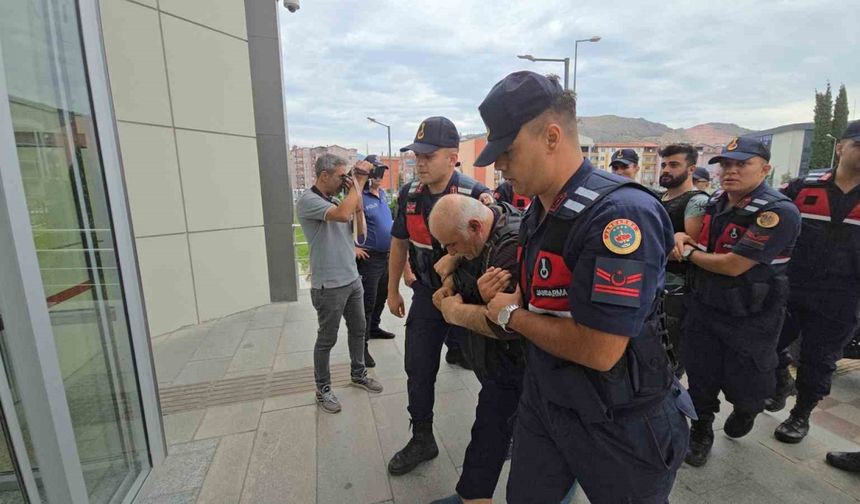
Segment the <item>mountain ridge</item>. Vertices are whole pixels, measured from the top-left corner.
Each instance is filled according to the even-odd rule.
[[[680,128],[674,129],[664,124],[647,120],[643,118],[632,118],[614,115],[579,117],[579,132],[583,135],[591,138],[597,143],[624,142],[651,142],[663,145],[670,143],[683,142],[695,144],[724,145],[734,137],[754,131],[732,123],[716,122],[711,122],[695,125],[689,128]]]

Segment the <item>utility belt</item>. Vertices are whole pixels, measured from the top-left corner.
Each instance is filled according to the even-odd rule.
[[[586,424],[610,421],[642,413],[649,410],[664,400],[672,384],[672,369],[664,342],[667,338],[661,296],[656,297],[652,315],[647,319],[640,335],[630,339],[624,354],[610,371],[602,372],[554,357],[531,344],[528,358],[530,373],[537,379],[542,395],[548,400],[560,406],[574,410]]]
[[[743,317],[757,314],[766,311],[774,306],[778,306],[787,302],[789,291],[789,285],[787,276],[783,274],[777,274],[766,280],[755,280],[744,277],[734,278],[709,272],[696,267],[692,275],[691,290],[694,299],[718,312],[735,317]]]

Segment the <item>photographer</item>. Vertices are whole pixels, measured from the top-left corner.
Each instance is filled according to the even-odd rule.
[[[364,161],[358,162],[350,174],[346,172],[346,160],[331,154],[323,154],[315,163],[316,183],[300,197],[296,205],[299,220],[310,247],[311,299],[318,316],[318,334],[314,352],[314,372],[317,389],[316,398],[319,408],[328,413],[339,413],[341,406],[331,389],[329,363],[331,348],[335,345],[341,317],[345,318],[347,323],[352,385],[377,393],[382,391],[382,385],[367,374],[364,361],[365,329],[363,290],[354,258],[352,222],[356,222],[357,235],[364,236],[361,188],[366,182],[372,165]],[[342,191],[347,193],[342,202],[334,196]]]

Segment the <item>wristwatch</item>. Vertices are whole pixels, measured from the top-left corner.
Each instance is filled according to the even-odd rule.
[[[695,247],[690,246],[684,250],[683,255],[684,260],[685,260],[689,261],[691,256],[694,251],[699,250]]]
[[[509,323],[511,315],[517,309],[522,308],[517,304],[513,304],[505,306],[499,313],[497,320],[497,324],[505,331],[509,333],[514,331],[508,330],[507,325]]]

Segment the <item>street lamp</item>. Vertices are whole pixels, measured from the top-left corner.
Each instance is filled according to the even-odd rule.
[[[829,133],[825,136],[833,141],[833,145],[831,161],[830,168],[834,168],[835,156],[836,144],[837,146],[838,139]]]
[[[577,64],[578,48],[578,44],[582,42],[597,42],[601,40],[601,36],[594,36],[588,39],[584,39],[576,40],[575,43],[574,71],[573,90],[575,96],[576,93],[576,86]]]
[[[392,159],[391,146],[391,130],[390,125],[385,124],[371,117],[366,117],[369,121],[384,127],[387,129],[388,143],[388,149],[389,163]],[[393,182],[393,170],[389,168],[389,181],[392,192],[396,189]]]
[[[542,61],[553,62],[561,62],[565,64],[564,75],[564,89],[568,91],[569,72],[570,58],[537,58],[529,54],[524,55],[518,55],[517,58],[528,60],[534,62]],[[576,70],[577,66],[578,44],[581,42],[598,42],[602,38],[598,36],[594,36],[588,39],[575,40],[574,74],[574,83],[573,90],[575,95],[576,89]]]
[[[563,62],[565,67],[564,72],[564,89],[567,90],[568,88],[568,82],[569,68],[570,58],[537,58],[529,54],[525,55],[518,55],[517,58],[528,60],[534,62],[542,61],[553,62]]]

